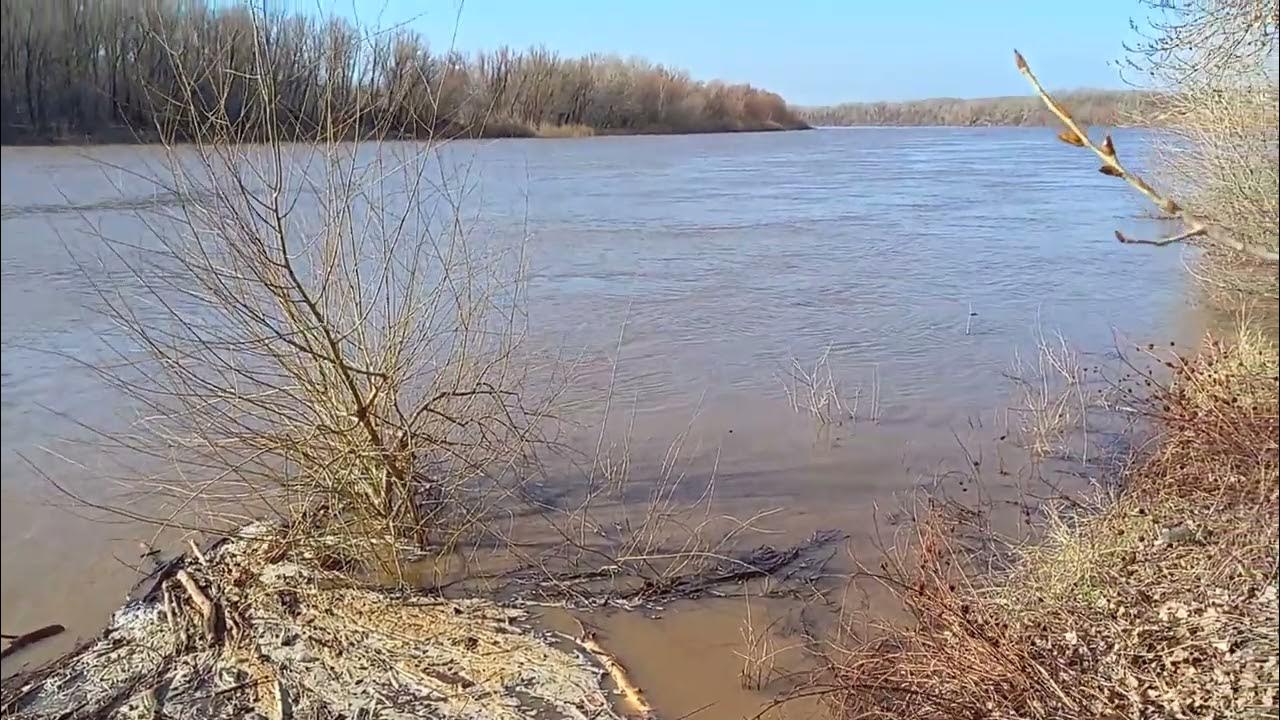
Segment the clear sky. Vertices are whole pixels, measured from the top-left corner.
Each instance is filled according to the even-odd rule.
[[[566,55],[606,52],[640,57],[688,70],[695,78],[747,82],[779,93],[794,104],[823,104],[854,100],[896,100],[928,97],[1027,94],[1025,83],[1017,74],[1011,59],[1014,46],[1022,51],[1048,86],[1058,89],[1120,87],[1116,61],[1123,56],[1123,43],[1133,37],[1129,21],[1147,15],[1137,0],[1077,0],[1068,3],[1043,0],[764,0],[646,0],[622,2],[603,0],[463,0],[401,0],[333,0],[335,10],[383,27],[403,22],[425,34],[433,47],[472,51],[506,45],[519,48],[540,44]]]

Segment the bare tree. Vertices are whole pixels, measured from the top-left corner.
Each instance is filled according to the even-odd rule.
[[[897,102],[844,103],[830,106],[801,108],[797,111],[806,121],[816,125],[845,126],[1037,126],[1057,124],[1058,120],[1033,97],[992,97],[988,98],[937,98]],[[1153,100],[1153,94],[1134,91],[1080,90],[1060,94],[1062,101],[1073,108],[1074,115],[1081,123],[1091,126],[1120,125],[1140,116],[1140,109]]]
[[[159,124],[182,136],[196,129],[173,124],[172,103],[150,104],[154,96],[173,97],[181,90],[175,64],[198,86],[202,103],[224,103],[226,119],[263,139],[265,116],[244,114],[244,82],[192,76],[197,68],[245,75],[253,71],[255,32],[272,54],[279,128],[317,134],[327,122],[320,101],[379,110],[380,114],[342,126],[345,133],[397,137],[539,135],[562,126],[578,126],[601,132],[687,132],[792,128],[804,125],[779,96],[745,85],[723,86],[698,82],[658,65],[599,56],[568,60],[541,46],[517,53],[505,48],[467,58],[458,52],[434,53],[425,37],[404,28],[363,39],[353,25],[342,19],[267,10],[260,0],[229,4],[184,0],[49,0],[5,0],[0,27],[0,127],[5,142],[91,138],[156,140]],[[704,97],[705,101],[679,105],[679,98]],[[716,104],[714,98],[727,93],[735,102]],[[164,28],[163,38],[144,28]]]

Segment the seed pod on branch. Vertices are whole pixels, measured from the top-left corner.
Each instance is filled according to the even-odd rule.
[[[1103,153],[1108,156],[1114,158],[1116,157],[1116,153],[1113,141],[1111,136],[1108,133],[1105,137],[1102,147]]]
[[[1072,130],[1068,129],[1061,132],[1056,137],[1063,142],[1076,147],[1084,147],[1085,145],[1084,141],[1079,134]]]

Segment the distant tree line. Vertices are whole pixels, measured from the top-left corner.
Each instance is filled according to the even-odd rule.
[[[801,108],[798,113],[808,123],[819,126],[881,125],[886,126],[1026,126],[1055,125],[1059,123],[1045,108],[1039,99],[1033,96],[1011,96],[973,99],[939,98],[899,102],[846,103],[832,106]],[[1069,107],[1075,118],[1088,125],[1123,125],[1139,123],[1150,95],[1141,92],[1089,90],[1059,93],[1056,97]]]
[[[261,6],[182,0],[4,0],[0,32],[0,130],[6,143],[166,133],[179,138],[217,120],[247,139],[273,128],[302,136],[330,133],[417,137],[429,135],[512,136],[555,134],[701,132],[802,128],[804,124],[779,95],[745,85],[694,81],[686,72],[642,61],[599,55],[569,59],[538,47],[520,53],[506,48],[474,55],[432,51],[426,39],[413,31],[369,32],[344,18],[266,11]]]

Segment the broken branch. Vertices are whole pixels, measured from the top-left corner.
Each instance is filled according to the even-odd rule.
[[[1164,246],[1180,242],[1193,237],[1204,235],[1207,230],[1203,227],[1194,227],[1184,232],[1163,239],[1151,240],[1147,240],[1129,237],[1125,235],[1119,230],[1115,230],[1115,236],[1119,242],[1126,244],[1141,244],[1159,246]]]
[[[202,616],[204,624],[204,630],[207,638],[212,642],[216,635],[216,609],[213,603],[192,577],[184,568],[177,571],[175,576],[178,582],[182,585]]]
[[[6,634],[4,638],[12,641],[9,645],[0,651],[0,658],[7,657],[29,646],[48,638],[53,637],[65,631],[64,625],[56,624],[50,624],[30,632],[15,636]]]

